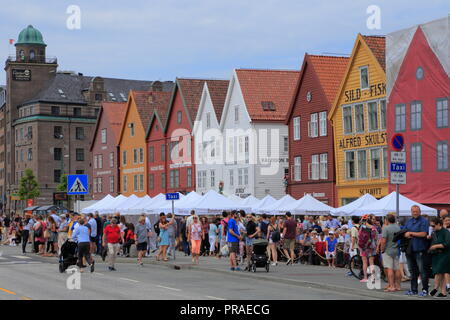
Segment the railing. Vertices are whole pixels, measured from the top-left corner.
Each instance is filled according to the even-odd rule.
[[[14,62],[33,63],[45,63],[52,64],[57,63],[57,58],[55,57],[36,56],[32,59],[29,57],[19,57],[15,55],[11,55],[13,56],[8,56],[7,61],[8,62]]]

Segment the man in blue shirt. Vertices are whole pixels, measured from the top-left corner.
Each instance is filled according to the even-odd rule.
[[[96,244],[98,240],[97,233],[97,228],[98,228],[96,219],[95,219],[93,214],[89,212],[88,217],[88,222],[90,229],[90,242],[91,242],[90,246],[90,250],[91,254],[93,254],[97,251]]]
[[[240,236],[238,224],[236,220],[237,211],[232,211],[231,214],[228,224],[227,240],[229,248],[231,271],[236,271],[234,270],[240,271],[240,267],[237,267],[236,260],[236,255],[239,251],[239,242],[243,238]]]
[[[421,210],[419,206],[413,205],[411,209],[412,218],[407,221],[405,227],[408,231],[404,236],[410,240],[410,250],[406,254],[407,261],[411,276],[411,289],[405,294],[410,295],[418,295],[418,278],[420,273],[422,284],[422,291],[419,295],[423,297],[428,295],[429,285],[429,275],[427,271],[428,255],[428,249],[429,245],[426,237],[428,236],[429,224],[428,220],[421,216]]]
[[[340,224],[336,218],[333,218],[332,214],[328,215],[328,219],[325,223],[325,228],[334,230],[340,227]]]

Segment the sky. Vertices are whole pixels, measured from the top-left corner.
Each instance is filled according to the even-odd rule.
[[[8,55],[15,54],[14,46],[9,46],[9,39],[17,40],[19,32],[30,24],[42,32],[47,48],[47,56],[58,57],[59,69],[80,72],[85,75],[146,80],[173,80],[177,77],[228,79],[234,68],[285,69],[299,69],[305,53],[316,54],[350,54],[358,32],[365,35],[381,35],[444,17],[450,13],[450,0],[389,0],[227,0],[144,0],[122,1],[48,0],[38,1],[32,0],[10,1],[0,0],[0,57],[5,60]],[[367,22],[371,15],[366,12],[370,5],[377,5],[380,10],[381,29],[368,29]],[[67,20],[74,16],[66,11],[73,4],[80,9],[80,29],[67,28]],[[0,85],[5,83],[5,74],[2,70]]]

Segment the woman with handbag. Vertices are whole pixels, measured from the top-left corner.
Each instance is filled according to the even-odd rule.
[[[44,232],[46,228],[46,225],[41,215],[38,215],[36,219],[37,220],[33,227],[35,240],[38,250],[37,254],[42,255],[44,254],[45,246],[45,241]]]
[[[46,252],[43,256],[53,256],[56,252],[55,247],[55,243],[57,243],[57,225],[53,217],[52,216],[48,216],[47,221],[46,228],[44,232],[44,237],[47,241],[47,248]]]
[[[168,261],[167,255],[167,251],[168,247],[170,244],[169,238],[169,234],[167,229],[174,223],[175,219],[171,219],[169,223],[166,219],[165,213],[161,213],[160,216],[159,226],[160,232],[159,237],[160,241],[159,242],[160,250],[157,256],[157,261],[161,260],[162,259],[164,261]]]
[[[433,296],[440,290],[442,291],[435,297],[440,298],[446,298],[447,296],[446,279],[445,275],[450,273],[450,233],[447,229],[443,227],[443,221],[437,217],[433,217],[431,221],[430,226],[434,231],[432,235],[432,244],[429,249],[429,253],[431,253],[432,257],[432,270],[435,277],[435,288],[430,293],[431,296]]]

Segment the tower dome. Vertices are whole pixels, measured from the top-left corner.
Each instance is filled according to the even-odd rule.
[[[45,42],[44,44],[42,33],[31,25],[30,25],[24,29],[20,32],[18,40],[15,46],[20,45],[39,45],[46,46]]]

